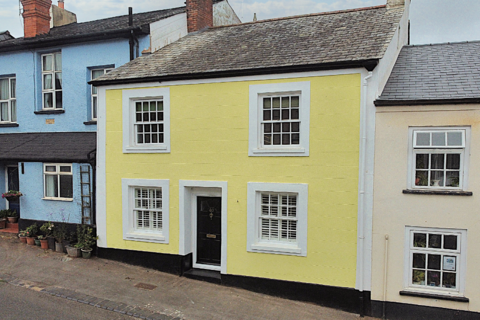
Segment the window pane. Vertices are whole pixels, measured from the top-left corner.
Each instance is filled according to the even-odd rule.
[[[447,172],[446,175],[446,185],[444,186],[451,187],[459,187],[459,173],[458,171],[454,171],[452,172]]]
[[[416,171],[415,181],[415,185],[418,186],[428,186],[428,172],[426,171]]]
[[[420,268],[424,269],[426,267],[425,254],[415,253],[413,255],[413,263],[412,267],[415,268]]]
[[[272,103],[273,101],[272,106],[274,108],[280,108],[280,98],[278,97],[276,97],[272,99]]]
[[[50,55],[44,55],[42,61],[43,61],[42,64],[43,71],[52,71],[52,56]]]
[[[299,110],[297,109],[292,109],[291,112],[291,119],[295,120],[299,119]]]
[[[291,107],[294,108],[298,108],[299,106],[299,96],[292,96],[291,99]]]
[[[442,284],[443,282],[443,287],[448,288],[456,288],[456,274],[454,273],[450,273],[444,272],[443,275],[443,279]]]
[[[425,271],[421,270],[413,270],[412,277],[412,283],[415,285],[425,285]]]
[[[432,135],[432,146],[445,146],[446,144],[446,139],[445,132],[433,132]]]
[[[56,91],[55,94],[55,100],[56,98],[55,104],[55,108],[60,109],[62,108],[62,91]]]
[[[264,98],[263,101],[263,108],[266,109],[270,109],[271,107],[271,98]]]
[[[427,274],[427,285],[430,286],[435,287],[439,287],[440,285],[440,272],[436,271],[428,271]]]
[[[440,270],[441,262],[441,255],[435,255],[429,254],[428,257],[428,269],[439,270]]]
[[[416,135],[416,146],[430,146],[430,133],[420,132],[419,131]]]
[[[17,121],[16,106],[16,100],[12,100],[11,103],[11,120],[12,122],[16,122]]]
[[[431,157],[431,168],[434,169],[444,169],[444,161],[445,155],[443,154],[432,154]]]
[[[71,175],[60,175],[60,197],[65,198],[73,198],[73,176]]]
[[[289,99],[290,101],[289,97],[282,97],[281,100],[281,107],[284,108],[289,108],[290,104]]]
[[[10,97],[12,98],[16,98],[16,79],[10,79],[11,92]]]
[[[48,197],[58,197],[58,176],[56,175],[45,175],[45,196]]]
[[[432,171],[431,173],[431,177],[430,186],[440,187],[438,186],[444,186],[444,172],[442,171]]]
[[[429,238],[428,247],[431,248],[441,248],[441,241],[442,235],[440,234],[429,234]]]
[[[56,172],[56,166],[46,166],[45,169],[46,172]]]
[[[55,89],[57,90],[61,90],[62,88],[62,73],[55,73]]]
[[[463,146],[463,142],[462,139],[463,135],[462,132],[447,132],[447,140],[448,146]]]
[[[425,248],[426,246],[426,241],[427,235],[424,233],[414,233],[414,244],[413,242],[414,247],[418,247]]]
[[[92,80],[97,78],[103,75],[104,74],[104,70],[102,69],[100,70],[92,70]]]
[[[43,77],[43,89],[45,90],[49,90],[53,88],[52,85],[52,74],[45,74]]]
[[[263,120],[271,120],[271,110],[264,110],[263,113]]]
[[[97,117],[97,97],[93,97],[92,102],[92,118],[96,119]]]
[[[3,102],[1,103],[0,104],[0,121],[9,121],[8,112],[8,104],[7,102]]]
[[[428,169],[429,167],[429,154],[416,154],[416,169]]]
[[[56,53],[55,56],[55,71],[62,71],[62,58],[61,53]]]
[[[460,169],[460,154],[447,154],[447,159],[446,168],[449,169]]]
[[[60,166],[60,172],[71,172],[71,167],[69,166]]]
[[[444,238],[444,249],[455,250],[457,250],[457,236],[453,235],[445,235]]]
[[[5,100],[9,99],[9,83],[8,79],[0,79],[0,100]]]

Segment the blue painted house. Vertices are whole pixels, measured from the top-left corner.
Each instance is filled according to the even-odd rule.
[[[64,2],[60,0],[57,6],[51,4],[51,0],[22,0],[25,37],[16,39],[6,33],[0,39],[0,193],[10,190],[20,190],[24,195],[17,201],[10,201],[0,198],[0,209],[10,208],[19,211],[21,229],[35,221],[49,221],[90,224],[95,223],[94,207],[97,100],[96,89],[88,85],[89,81],[143,54],[149,54],[191,32],[202,29],[201,10],[213,10],[214,26],[240,22],[227,1],[212,1],[206,7],[204,1],[188,0],[185,7],[121,16],[77,24],[75,15],[64,9]]]

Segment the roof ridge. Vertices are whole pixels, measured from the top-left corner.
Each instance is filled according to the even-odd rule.
[[[207,28],[210,29],[215,29],[227,27],[246,25],[251,24],[255,24],[269,22],[285,20],[316,16],[329,15],[342,13],[346,13],[362,11],[373,10],[382,8],[386,8],[386,5],[379,5],[377,6],[363,7],[359,8],[339,10],[333,11],[320,12],[318,13],[304,14],[291,16],[275,18],[261,20],[255,21],[245,22],[237,24],[218,26]]]
[[[468,41],[449,42],[436,43],[424,44],[408,45],[404,46],[408,48],[411,47],[417,47],[432,46],[451,45],[461,44],[474,43],[480,43],[480,40],[470,40]]]

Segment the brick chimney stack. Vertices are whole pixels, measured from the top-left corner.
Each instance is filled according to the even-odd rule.
[[[213,27],[213,4],[212,0],[186,0],[187,20],[187,28],[189,33],[198,31],[207,27]]]
[[[42,34],[50,32],[50,15],[49,11],[51,6],[51,0],[20,0],[23,6],[24,30],[24,38],[30,38]]]
[[[63,0],[59,0],[58,3],[58,7],[62,9],[64,9],[64,1]]]

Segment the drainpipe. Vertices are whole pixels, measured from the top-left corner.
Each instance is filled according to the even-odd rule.
[[[135,38],[133,30],[131,28],[130,33],[129,43],[130,55],[130,60],[131,62],[134,58],[134,40]],[[129,12],[129,23],[128,21],[129,27],[133,27],[133,11],[132,7],[130,7],[128,8]]]
[[[383,291],[383,296],[382,315],[382,319],[386,319],[386,301],[387,289],[387,285],[388,257],[388,246],[389,236],[387,233],[385,236],[385,247],[384,266],[384,272]]]

